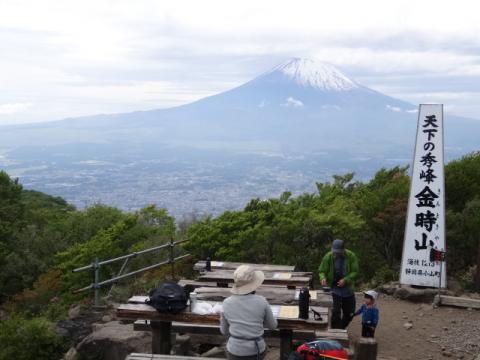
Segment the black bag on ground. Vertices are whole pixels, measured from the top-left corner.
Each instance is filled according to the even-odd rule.
[[[149,299],[146,300],[145,303],[153,307],[158,311],[164,313],[171,313],[175,314],[180,312],[187,307],[187,297],[184,291],[183,287],[172,281],[165,281],[156,288],[151,290],[149,294]]]

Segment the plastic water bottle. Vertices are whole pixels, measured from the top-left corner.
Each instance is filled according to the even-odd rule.
[[[190,300],[190,310],[193,311],[195,306],[197,303],[197,293],[193,292],[190,292],[189,296]]]

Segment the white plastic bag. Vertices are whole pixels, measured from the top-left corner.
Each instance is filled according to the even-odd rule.
[[[211,304],[207,302],[197,301],[193,307],[192,309],[192,313],[200,315],[219,314],[221,313],[223,308],[221,303],[216,303],[212,306]]]
[[[205,302],[197,301],[194,306],[192,310],[192,313],[200,315],[205,315],[212,314],[213,312],[213,306],[209,303]]]
[[[212,310],[214,314],[221,314],[223,311],[223,307],[221,303],[217,303],[213,306]]]

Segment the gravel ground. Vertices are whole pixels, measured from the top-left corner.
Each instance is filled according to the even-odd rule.
[[[380,322],[376,332],[376,336],[379,346],[379,357],[390,360],[441,359],[445,358],[470,359],[480,360],[480,311],[459,308],[443,307],[436,308],[429,304],[418,304],[396,299],[390,296],[381,295],[378,304],[380,311]],[[356,317],[349,328],[350,337],[357,340],[361,332],[360,317]],[[357,296],[357,309],[363,300],[361,296]]]

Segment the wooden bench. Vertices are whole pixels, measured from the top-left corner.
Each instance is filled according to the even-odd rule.
[[[128,355],[125,360],[196,360],[200,359],[198,357],[182,356],[169,355],[151,354],[135,353],[131,353],[133,354]],[[208,358],[211,360],[226,360],[223,358]]]
[[[172,322],[172,332],[179,334],[188,334],[192,336],[192,340],[197,343],[204,343],[220,345],[224,343],[226,339],[221,333],[218,325],[204,325]],[[347,330],[337,329],[328,329],[326,330],[318,330],[314,331],[310,330],[293,330],[293,337],[298,340],[307,341],[312,341],[316,339],[327,339],[339,341],[344,347],[349,347],[350,341]],[[279,346],[279,341],[280,335],[279,330],[271,330],[265,329],[264,336],[266,341],[269,346]],[[135,331],[151,331],[150,322],[149,320],[135,320],[133,327]]]
[[[441,295],[440,298],[437,294],[434,299],[434,303],[436,304],[448,306],[460,307],[465,308],[480,309],[480,300],[468,298],[451,296]]]

